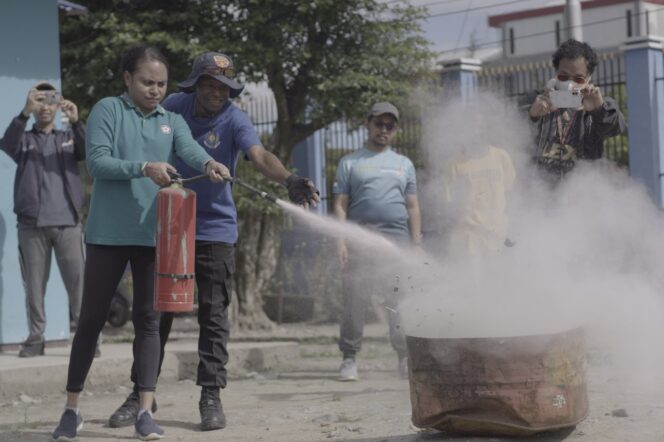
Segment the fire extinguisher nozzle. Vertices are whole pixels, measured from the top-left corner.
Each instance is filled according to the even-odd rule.
[[[263,197],[267,200],[271,202],[276,204],[277,202],[277,197],[271,194],[267,194],[267,192]]]

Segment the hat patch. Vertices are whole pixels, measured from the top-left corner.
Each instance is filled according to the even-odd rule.
[[[227,57],[218,55],[216,55],[212,57],[214,61],[217,66],[222,69],[227,67],[230,66],[230,61]]]
[[[160,130],[161,128],[162,133],[167,135],[171,133],[172,129],[169,125],[161,125]]]

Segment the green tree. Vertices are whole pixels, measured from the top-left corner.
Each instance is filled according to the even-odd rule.
[[[376,0],[314,0],[305,2],[277,0],[80,0],[90,11],[89,15],[65,18],[61,26],[63,92],[81,105],[82,115],[86,115],[93,103],[106,95],[116,95],[123,90],[119,62],[121,51],[131,43],[139,41],[161,47],[169,58],[171,79],[178,80],[185,78],[196,55],[206,50],[216,50],[232,55],[244,81],[266,81],[274,94],[279,115],[269,148],[287,164],[295,145],[331,122],[341,118],[361,118],[374,100],[389,100],[405,109],[411,104],[410,93],[415,85],[430,74],[434,55],[421,35],[419,23],[426,11],[403,2],[383,2]],[[275,272],[280,218],[269,215],[253,196],[236,194],[241,228],[235,283],[239,288],[235,319],[241,327],[264,326],[268,322],[260,308],[261,291]]]

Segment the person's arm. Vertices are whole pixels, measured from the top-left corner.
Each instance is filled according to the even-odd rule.
[[[408,218],[409,230],[412,244],[417,246],[421,245],[422,240],[421,215],[417,193],[417,185],[415,168],[412,162],[408,159],[406,159],[406,176],[405,199]]]
[[[114,140],[114,133],[113,128],[116,117],[110,99],[103,99],[94,106],[88,118],[88,124],[86,136],[86,165],[91,177],[96,179],[117,180],[124,180],[143,177],[144,163],[140,161],[119,159],[112,156]]]
[[[279,159],[274,154],[270,152],[261,145],[253,145],[248,149],[247,154],[248,158],[250,159],[256,170],[269,179],[283,185],[286,185],[286,180],[292,173],[288,171]]]
[[[86,156],[85,147],[86,128],[84,123],[79,119],[78,108],[72,101],[63,99],[60,104],[61,109],[69,121],[73,136],[74,146],[74,152],[75,158],[79,161],[85,160]]]
[[[345,194],[337,194],[334,196],[333,207],[333,212],[336,219],[342,222],[345,222],[347,218],[347,213],[349,202],[349,195]],[[341,235],[337,240],[337,256],[342,268],[348,263],[348,253],[344,238]]]
[[[261,145],[251,145],[246,151],[247,155],[254,165],[255,169],[269,179],[284,185],[288,188],[289,199],[294,203],[307,208],[311,205],[312,207],[316,207],[320,200],[317,189],[312,181],[308,178],[300,177],[293,173],[289,172],[275,155],[268,151]]]
[[[0,140],[0,149],[6,153],[16,162],[21,151],[21,139],[25,131],[25,129],[29,116],[25,116],[22,111],[18,116],[13,119]]]
[[[421,213],[418,198],[416,194],[406,194],[406,206],[409,218],[409,227],[412,244],[418,246],[422,244]]]
[[[602,105],[599,106],[590,113],[592,117],[592,122],[591,131],[594,132],[593,136],[597,136],[603,139],[622,134],[626,131],[626,124],[624,116],[620,110],[616,101],[609,97],[604,97]]]

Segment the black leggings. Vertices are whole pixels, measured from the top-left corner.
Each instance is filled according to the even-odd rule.
[[[155,248],[143,246],[109,246],[87,244],[86,249],[86,257],[83,296],[79,322],[73,342],[71,350],[66,391],[71,392],[81,392],[93,360],[98,337],[106,321],[112,298],[125,270],[127,263],[131,264],[133,283],[133,295],[132,318],[135,333],[134,350],[134,360],[136,364],[137,387],[139,391],[155,391],[160,353],[159,328],[159,313],[154,310],[153,305]]]

